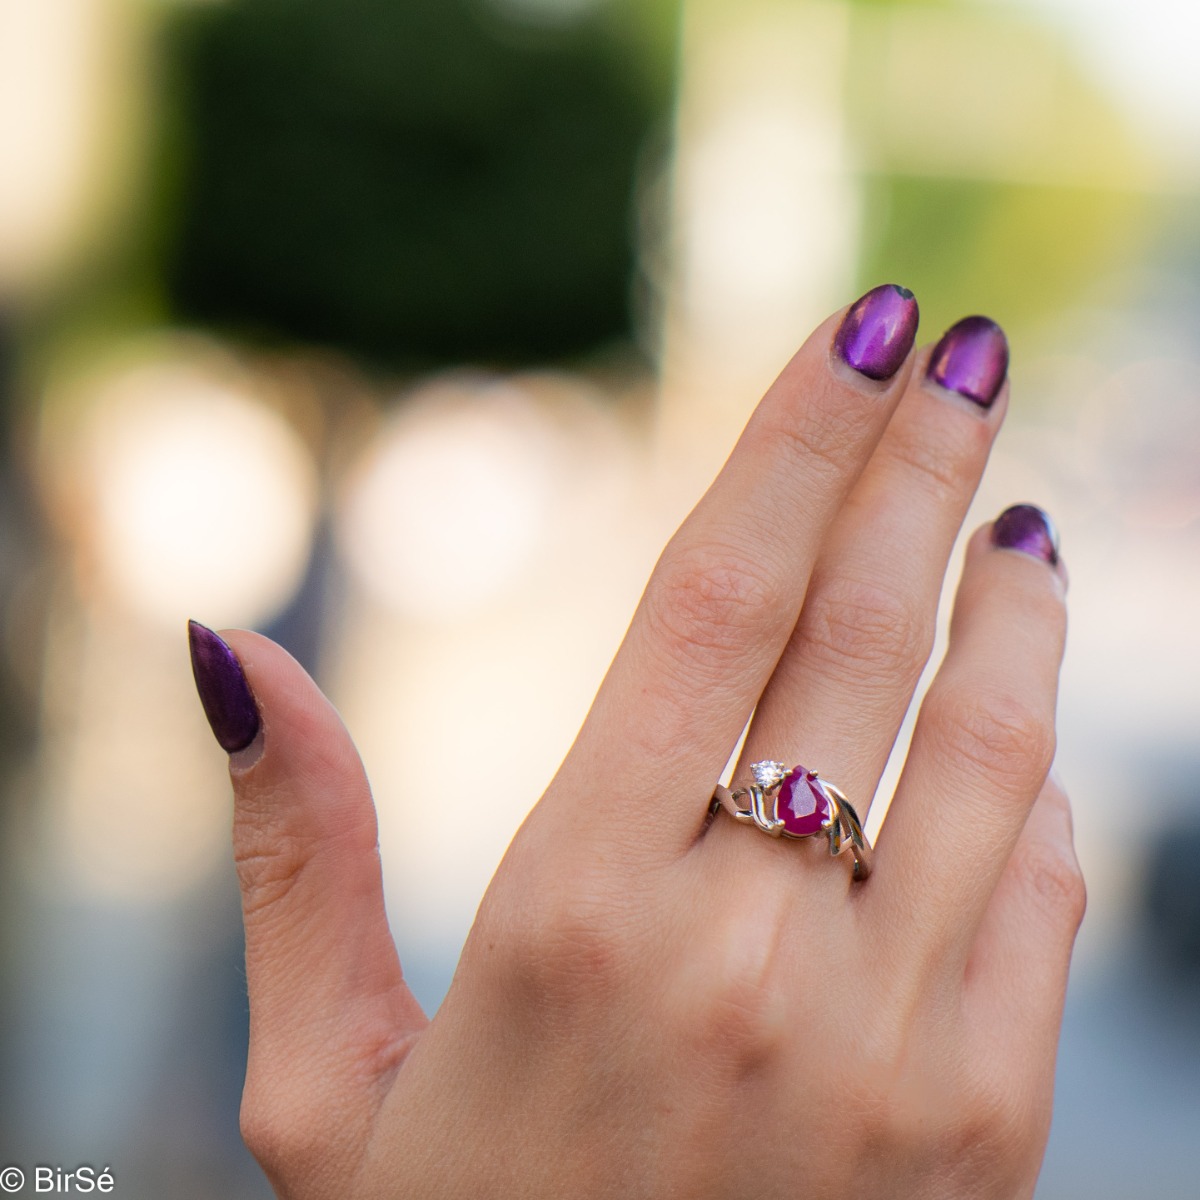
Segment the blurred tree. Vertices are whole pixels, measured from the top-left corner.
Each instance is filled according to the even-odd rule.
[[[235,0],[226,4],[184,7],[167,23],[165,48],[175,116],[168,127],[169,178],[164,265],[171,316],[265,336],[330,344],[382,363],[415,366],[476,360],[507,362],[561,358],[631,334],[630,299],[636,252],[631,206],[646,134],[664,122],[672,99],[677,0],[559,6],[575,16],[553,20],[553,5],[487,5],[471,0]]]
[[[864,186],[865,209],[858,281],[864,288],[883,278],[901,279],[921,297],[923,323],[930,334],[967,312],[985,310],[1019,340],[1093,291],[1099,282],[1141,261],[1164,170],[1115,99],[1089,72],[1077,46],[1044,19],[1018,5],[982,5],[923,0],[854,0],[845,112]]]

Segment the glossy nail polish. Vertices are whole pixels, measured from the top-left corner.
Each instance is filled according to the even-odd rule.
[[[188,632],[193,674],[203,709],[218,743],[230,754],[243,749],[253,741],[260,727],[260,719],[257,707],[240,664],[230,647],[213,631],[195,621],[189,621]]]
[[[884,284],[869,291],[849,308],[836,334],[834,346],[839,356],[856,371],[874,380],[890,379],[902,366],[913,345],[919,320],[919,310],[913,292],[894,284]]]
[[[1009,360],[1009,348],[1004,332],[994,321],[982,316],[971,316],[959,321],[946,332],[933,350],[928,363],[927,376],[943,387],[961,394],[985,409],[990,408],[1006,378]]]
[[[1056,565],[1058,561],[1058,534],[1050,518],[1042,509],[1030,504],[1019,504],[1006,509],[993,523],[991,534],[992,544],[999,548],[1015,549],[1042,559],[1051,565]]]

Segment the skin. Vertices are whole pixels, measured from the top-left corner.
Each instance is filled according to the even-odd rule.
[[[906,767],[878,843],[873,877],[859,885],[820,840],[775,841],[722,815],[704,824],[711,790],[755,704],[742,767],[763,756],[814,765],[862,805],[873,794],[932,643],[936,605],[949,554],[1007,405],[1007,386],[989,412],[925,379],[923,351],[886,382],[867,380],[831,353],[837,313],[804,344],[759,405],[722,472],[665,549],[583,729],[552,784],[518,832],[483,901],[449,994],[431,1023],[408,991],[384,915],[374,809],[359,757],[332,707],[284,650],[252,632],[226,631],[263,713],[259,739],[232,758],[236,854],[244,904],[252,1028],[242,1132],[283,1198],[643,1197],[666,1198],[1030,1197],[1048,1138],[1055,1055],[1071,948],[1085,906],[1066,796],[1048,777],[1053,757],[1055,698],[1065,630],[1065,572],[1029,554],[991,547],[985,528],[971,539],[955,606],[949,652],[923,703]],[[655,803],[658,820],[629,819],[638,796]]]

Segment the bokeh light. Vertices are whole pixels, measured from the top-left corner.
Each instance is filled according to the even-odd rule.
[[[466,377],[427,384],[408,399],[387,431],[377,439],[348,486],[340,532],[349,563],[373,594],[399,616],[421,619],[454,619],[476,611],[506,594],[528,566],[546,532],[560,481],[556,478],[555,433],[532,400],[509,382]]]
[[[82,555],[91,560],[107,585],[135,612],[175,627],[183,616],[198,612],[208,621],[230,624],[262,624],[292,595],[307,563],[316,503],[316,475],[310,453],[287,422],[254,395],[252,384],[216,356],[206,357],[183,343],[166,353],[160,348],[149,358],[136,353],[110,373],[76,385],[65,404],[83,406],[70,426],[70,450],[54,463],[71,463],[69,479],[58,477],[55,491],[70,498]]]

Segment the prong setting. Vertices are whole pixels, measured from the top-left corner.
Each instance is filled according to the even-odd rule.
[[[843,792],[813,771],[798,765],[790,768],[776,760],[762,760],[751,764],[752,784],[734,791],[719,785],[714,792],[711,808],[723,807],[739,822],[755,825],[770,836],[801,839],[822,834],[828,838],[831,856],[839,856],[849,848],[854,859],[853,878],[861,881],[871,873],[870,849],[857,814]],[[749,808],[740,805],[748,797]]]
[[[763,760],[752,764],[750,769],[755,782],[765,793],[769,793],[779,786],[789,773],[789,769],[784,763],[773,760]]]

